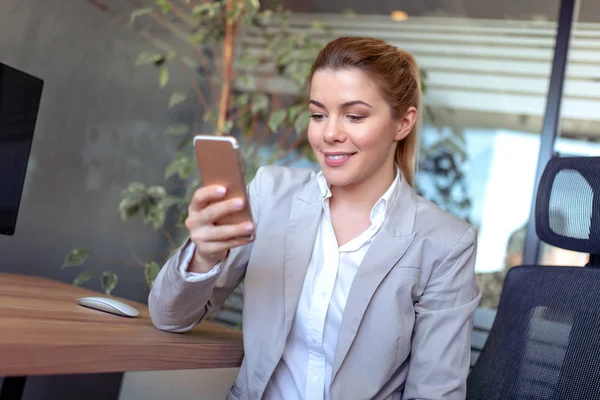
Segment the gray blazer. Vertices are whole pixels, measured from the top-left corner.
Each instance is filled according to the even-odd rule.
[[[400,181],[397,194],[391,201],[385,223],[373,241],[358,271],[350,291],[341,326],[334,360],[330,400],[405,399],[465,399],[470,356],[470,339],[474,313],[481,296],[475,277],[476,231],[466,223],[440,209],[417,195],[404,179]],[[150,314],[156,327],[163,330],[180,332],[190,329],[197,323],[218,310],[235,287],[244,279],[243,329],[245,356],[238,377],[229,394],[229,399],[260,399],[281,357],[294,316],[309,263],[322,211],[321,194],[313,171],[280,167],[263,167],[249,186],[249,195],[257,228],[255,243],[231,251],[220,274],[202,282],[187,283],[177,270],[182,254],[181,250],[168,260],[155,281],[149,297]]]

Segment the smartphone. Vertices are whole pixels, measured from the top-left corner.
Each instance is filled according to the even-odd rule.
[[[218,185],[224,186],[228,191],[223,199],[243,198],[246,206],[241,210],[237,212],[226,216],[216,221],[215,225],[237,224],[247,222],[253,222],[250,205],[247,195],[247,190],[243,165],[238,142],[234,137],[228,136],[204,135],[195,135],[193,141],[198,166],[203,186]],[[248,239],[253,239],[253,235],[247,238]]]

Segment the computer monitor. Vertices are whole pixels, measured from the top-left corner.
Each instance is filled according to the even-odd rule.
[[[42,80],[4,64],[0,62],[0,234],[14,235],[30,152],[43,86]]]

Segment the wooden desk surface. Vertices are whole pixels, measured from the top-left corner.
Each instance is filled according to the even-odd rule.
[[[243,349],[241,332],[204,321],[189,333],[178,334],[159,331],[153,326],[146,305],[125,301],[140,311],[138,318],[126,318],[82,307],[75,302],[76,298],[86,296],[99,296],[96,292],[43,278],[0,273],[0,376],[36,375],[109,372],[237,367],[241,364]]]

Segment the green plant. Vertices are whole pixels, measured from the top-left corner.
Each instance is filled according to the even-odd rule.
[[[179,239],[185,235],[183,223],[187,216],[187,206],[195,190],[200,185],[191,141],[195,134],[229,134],[237,137],[242,145],[247,180],[251,180],[260,165],[291,162],[301,157],[312,157],[305,134],[309,119],[303,87],[309,73],[311,64],[324,42],[324,34],[327,30],[324,24],[314,21],[311,32],[297,32],[288,25],[289,13],[278,3],[267,9],[262,9],[258,0],[222,0],[206,2],[155,0],[153,6],[136,8],[129,19],[138,32],[153,43],[153,49],[139,54],[135,65],[156,68],[159,90],[168,90],[172,74],[186,73],[190,80],[190,91],[172,91],[166,108],[173,110],[193,102],[194,117],[168,127],[164,133],[173,143],[177,153],[165,170],[166,185],[132,182],[123,191],[119,207],[121,218],[126,221],[139,216],[155,230],[161,232],[169,243],[168,252],[150,260],[141,260],[134,254],[137,263],[144,268],[146,281],[150,288],[164,261],[180,246]],[[66,254],[62,268],[81,267],[94,253],[83,247],[72,250]],[[102,288],[109,295],[119,279],[114,272],[104,271],[101,275]],[[275,77],[293,89],[275,93],[267,86]],[[74,284],[83,284],[95,276],[96,270],[86,269],[75,278]],[[156,35],[157,27],[162,28],[161,35]]]

